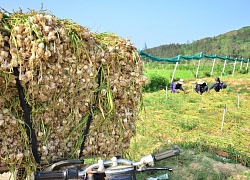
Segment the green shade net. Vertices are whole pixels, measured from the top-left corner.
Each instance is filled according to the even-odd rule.
[[[148,58],[154,61],[171,62],[180,62],[182,60],[199,60],[203,58],[209,58],[213,59],[215,58],[223,60],[234,61],[242,62],[247,63],[249,62],[249,58],[248,60],[246,60],[242,58],[232,58],[225,56],[219,56],[215,54],[216,55],[207,55],[201,52],[196,54],[192,56],[184,56],[180,55],[169,58],[161,58],[153,56],[150,55],[142,51],[138,51],[138,52],[142,58]]]

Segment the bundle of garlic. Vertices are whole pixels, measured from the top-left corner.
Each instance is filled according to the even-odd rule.
[[[101,34],[91,33],[88,29],[68,20],[61,20],[52,15],[33,11],[27,14],[20,13],[6,14],[1,14],[0,41],[0,130],[1,134],[0,141],[0,146],[3,147],[0,152],[0,166],[12,164],[23,164],[28,163],[36,166],[33,158],[30,154],[31,150],[24,126],[23,113],[19,100],[12,68],[17,67],[19,71],[19,77],[25,92],[25,97],[31,109],[31,116],[38,143],[38,150],[43,165],[64,158],[78,158],[82,144],[84,142],[83,157],[96,156],[111,156],[124,153],[128,150],[131,137],[135,135],[135,125],[141,100],[141,89],[146,80],[142,72],[142,62],[134,46],[127,40],[112,34]],[[92,119],[88,134],[85,134],[88,119]]]

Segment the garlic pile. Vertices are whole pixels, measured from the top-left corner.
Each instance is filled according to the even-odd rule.
[[[32,11],[26,14],[21,13],[1,14],[0,37],[0,136],[0,151],[0,166],[15,164],[35,163],[33,158],[30,154],[31,150],[25,130],[23,116],[13,73],[13,67],[18,67],[20,80],[24,88],[26,100],[30,106],[32,119],[38,142],[38,150],[43,165],[64,158],[78,158],[88,117],[92,114],[92,122],[84,146],[82,158],[93,156],[109,157],[123,154],[128,150],[131,137],[135,135],[135,122],[137,118],[142,95],[141,90],[146,80],[142,71],[143,65],[135,47],[131,43],[129,39],[125,39],[112,34],[105,33],[99,34],[90,32],[88,29],[68,20],[58,18],[49,14]]]

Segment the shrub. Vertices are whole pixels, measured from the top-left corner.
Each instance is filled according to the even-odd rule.
[[[225,73],[229,75],[232,74],[232,70],[229,70]]]
[[[154,92],[160,90],[165,89],[167,85],[169,87],[170,84],[168,79],[165,77],[157,75],[152,75],[154,76],[150,77],[149,82],[150,83],[148,83],[143,87],[143,91],[146,92]]]
[[[243,74],[247,74],[248,73],[248,69],[242,69],[238,71],[240,72],[238,73]]]
[[[204,76],[206,77],[210,77],[211,76],[210,72],[204,72]]]

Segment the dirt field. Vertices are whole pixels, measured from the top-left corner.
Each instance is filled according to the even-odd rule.
[[[189,150],[185,152],[184,153],[184,159],[189,162],[187,165],[172,167],[174,169],[172,173],[174,177],[178,177],[178,179],[189,180],[197,179],[197,177],[194,177],[194,173],[192,172],[206,172],[206,178],[204,179],[208,180],[213,179],[212,174],[213,176],[213,172],[219,173],[225,175],[223,176],[229,177],[226,179],[235,180],[248,180],[246,175],[241,175],[242,172],[246,172],[250,173],[250,169],[240,164],[238,164],[228,163],[226,158],[222,156],[216,156],[222,161],[218,161],[213,159],[202,153],[203,154],[198,154],[193,151]],[[180,179],[179,175],[183,176]],[[205,178],[200,178],[203,179]],[[221,178],[224,179],[226,178]]]

